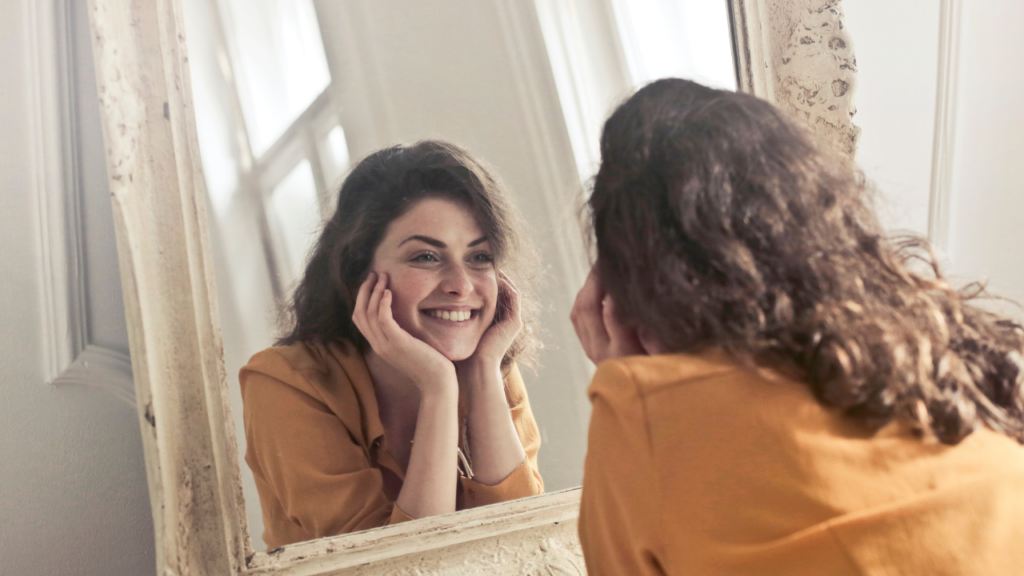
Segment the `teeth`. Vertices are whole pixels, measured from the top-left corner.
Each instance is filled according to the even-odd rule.
[[[437,318],[447,320],[460,322],[469,320],[471,317],[471,311],[448,311],[432,310],[429,314]]]

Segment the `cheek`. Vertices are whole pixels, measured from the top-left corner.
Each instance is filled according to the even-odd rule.
[[[485,325],[489,325],[494,318],[499,298],[497,280],[493,273],[487,273],[477,282],[476,290],[482,295],[485,302],[484,317]]]
[[[413,269],[399,269],[395,270],[381,270],[389,275],[388,289],[392,292],[392,310],[396,321],[406,329],[406,325],[415,318],[418,313],[418,305],[431,291],[432,280],[429,272]]]

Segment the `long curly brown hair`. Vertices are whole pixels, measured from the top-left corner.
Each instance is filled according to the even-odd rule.
[[[523,233],[525,226],[506,189],[486,165],[465,150],[449,142],[425,140],[411,145],[397,145],[374,152],[359,162],[344,181],[338,193],[337,208],[321,231],[282,320],[285,330],[277,345],[287,345],[307,341],[328,342],[351,341],[363,352],[369,345],[352,320],[353,308],[359,287],[369,273],[376,249],[382,240],[389,224],[425,198],[442,197],[461,202],[470,208],[489,241],[496,266],[511,278],[519,292],[524,326],[503,359],[502,367],[507,368],[513,360],[532,364],[532,351],[539,347],[532,294],[536,257],[532,246]]]
[[[719,347],[744,360],[784,362],[802,371],[817,400],[875,428],[905,416],[923,433],[955,445],[982,424],[1024,443],[1024,401],[1022,397],[1024,332],[1018,323],[978,308],[969,301],[985,294],[978,283],[957,291],[945,280],[926,241],[917,238],[886,238],[873,210],[872,193],[862,173],[848,160],[832,154],[802,125],[768,103],[746,94],[715,90],[681,79],[664,79],[645,86],[619,107],[605,124],[601,141],[601,164],[588,205],[597,251],[597,272],[624,323],[647,331],[674,352]]]

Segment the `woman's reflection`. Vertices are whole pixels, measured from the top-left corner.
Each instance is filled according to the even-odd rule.
[[[523,282],[527,248],[517,213],[501,186],[483,165],[465,151],[446,142],[426,141],[377,151],[359,163],[342,185],[335,214],[325,225],[292,300],[289,332],[273,347],[256,354],[240,372],[247,443],[246,459],[255,477],[264,516],[264,539],[270,548],[543,493],[536,457],[541,440],[515,360],[526,359],[535,342],[521,292],[512,281]]]

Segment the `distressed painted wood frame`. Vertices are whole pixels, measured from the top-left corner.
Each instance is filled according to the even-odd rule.
[[[132,362],[155,529],[158,574],[290,574],[585,574],[585,568],[576,533],[580,490],[576,489],[348,535],[295,544],[267,553],[253,552],[246,525],[237,450],[223,359],[202,175],[193,108],[180,0],[89,0],[92,38]],[[859,130],[851,123],[857,70],[849,33],[845,28],[839,0],[721,0],[729,2],[740,89],[768,99],[800,116],[839,150],[853,154]],[[527,2],[504,0],[507,9],[522,14]]]

